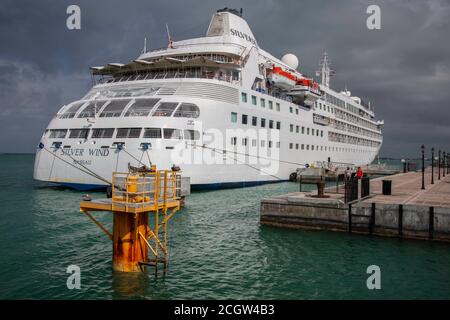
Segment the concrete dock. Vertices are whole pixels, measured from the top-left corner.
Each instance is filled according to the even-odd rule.
[[[363,200],[344,203],[343,186],[336,191],[335,187],[326,188],[326,193],[330,198],[317,198],[311,197],[317,192],[300,192],[261,199],[261,224],[280,227],[316,230],[327,230],[408,238],[450,241],[450,176],[443,177],[439,180],[435,169],[434,184],[430,184],[431,180],[431,169],[427,169],[425,175],[426,189],[422,191],[422,172],[409,172],[370,180],[370,195]],[[382,195],[382,180],[392,180],[392,195]]]

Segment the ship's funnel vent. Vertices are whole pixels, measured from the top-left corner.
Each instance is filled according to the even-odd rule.
[[[247,23],[242,17],[242,11],[238,11],[234,9],[225,8],[219,10],[214,14],[212,18],[206,35],[207,37],[220,36],[229,36],[231,41],[240,43],[246,46],[251,45],[257,46],[256,40],[250,28]]]

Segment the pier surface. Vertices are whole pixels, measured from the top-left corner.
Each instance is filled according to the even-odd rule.
[[[436,172],[433,174],[435,175],[434,184],[431,184],[431,171],[429,168],[425,173],[425,180],[426,190],[421,190],[422,182],[422,176],[421,172],[411,172],[387,177],[379,178],[371,180],[371,193],[375,195],[371,198],[365,200],[365,202],[371,202],[389,204],[411,204],[429,206],[450,207],[450,178],[447,174],[445,178],[441,176],[441,180],[438,180],[438,176]],[[392,180],[392,195],[388,196],[382,195],[382,180]]]
[[[266,198],[261,200],[261,224],[280,227],[319,230],[343,231],[410,238],[450,241],[450,176],[442,177],[439,181],[436,169],[434,173],[434,184],[431,184],[431,169],[427,169],[425,173],[425,190],[422,190],[422,172],[409,172],[370,180],[370,196],[362,200],[349,203],[344,203],[344,186],[326,188],[326,193],[330,198],[313,198],[317,191],[293,193]],[[382,194],[382,180],[392,180],[392,195],[386,195]]]

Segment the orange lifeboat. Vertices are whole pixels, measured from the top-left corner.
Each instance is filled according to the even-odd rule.
[[[275,86],[285,90],[289,90],[293,88],[295,86],[297,78],[296,76],[287,71],[283,70],[283,68],[274,66],[270,69],[268,69],[268,80],[272,82]]]

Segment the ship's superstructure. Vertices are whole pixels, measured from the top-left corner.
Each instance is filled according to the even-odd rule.
[[[327,55],[322,59],[320,72],[321,84],[298,71],[298,59],[290,53],[279,60],[260,48],[241,12],[225,8],[216,12],[213,16],[205,37],[176,41],[170,39],[167,48],[144,52],[135,60],[128,63],[110,63],[104,66],[91,68],[97,83],[83,98],[63,106],[50,122],[41,139],[36,155],[34,175],[35,179],[86,189],[106,185],[113,171],[126,171],[129,164],[135,166],[155,164],[162,169],[170,168],[174,164],[179,165],[194,187],[221,187],[237,185],[250,185],[288,179],[290,173],[300,167],[330,163],[355,166],[372,162],[381,147],[383,122],[375,120],[374,109],[346,90],[339,93],[330,89],[330,77],[333,73]]]

